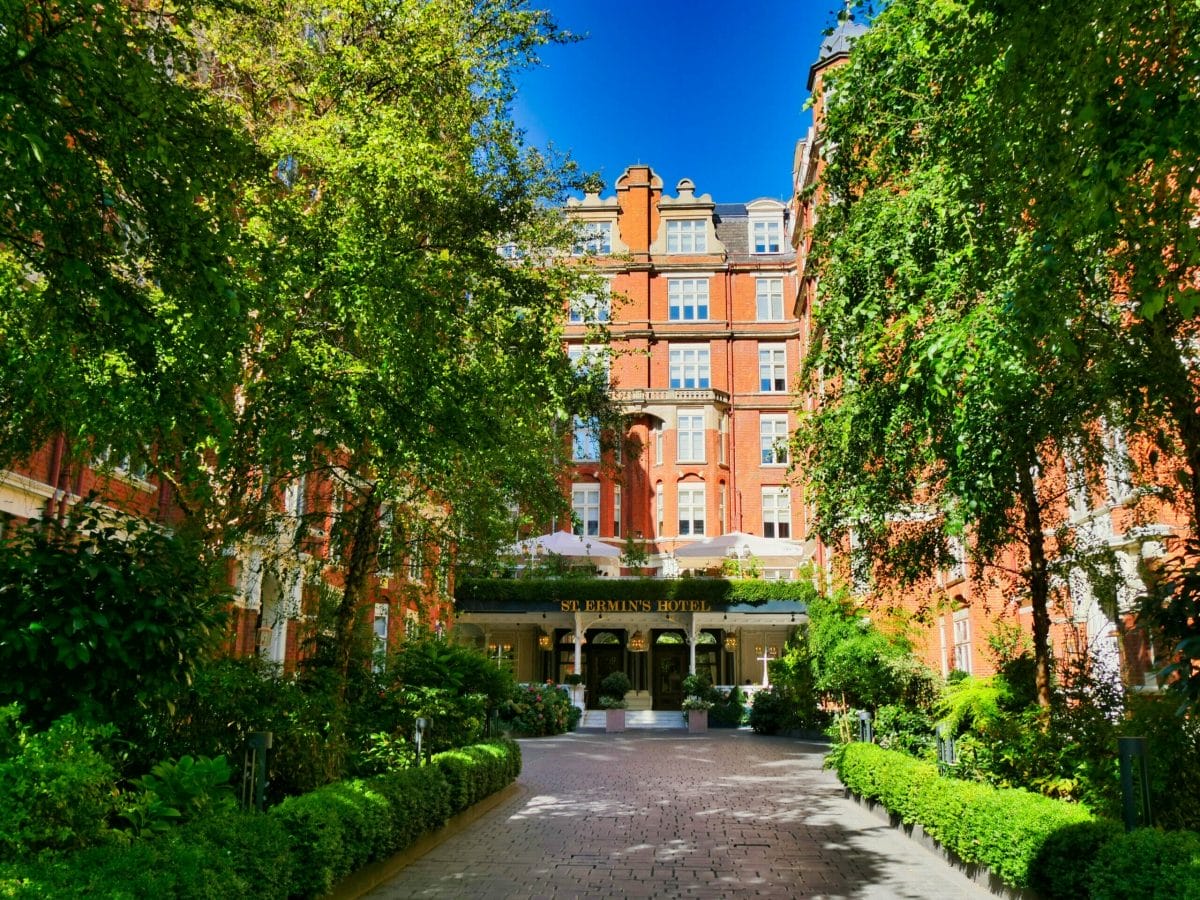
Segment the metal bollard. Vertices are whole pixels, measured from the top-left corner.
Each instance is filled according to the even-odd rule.
[[[1148,827],[1152,825],[1151,800],[1146,749],[1146,737],[1118,737],[1118,748],[1124,825],[1127,833],[1138,827]]]
[[[860,710],[857,714],[859,726],[859,741],[869,743],[873,742],[872,714],[866,710]]]
[[[940,765],[947,768],[955,766],[957,762],[955,740],[949,733],[945,725],[939,724],[936,729],[938,760]]]
[[[242,806],[246,808],[252,807],[261,812],[265,807],[265,794],[267,783],[267,751],[273,746],[273,734],[269,732],[253,732],[248,735],[245,747],[241,798]]]
[[[428,719],[419,716],[415,721],[414,736],[414,740],[416,747],[416,762],[417,766],[422,765],[422,748],[424,735],[429,723]]]

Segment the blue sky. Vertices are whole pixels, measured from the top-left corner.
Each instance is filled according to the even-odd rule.
[[[606,181],[605,196],[611,194],[613,181],[633,162],[650,163],[671,193],[680,177],[692,177],[698,193],[711,193],[715,202],[741,202],[764,197],[788,198],[795,142],[806,134],[811,118],[806,109],[808,72],[841,4],[836,0],[744,0],[740,4],[713,0],[542,0],[564,29],[587,37],[577,43],[545,49],[541,68],[523,73],[513,112],[531,144],[569,152],[585,171],[599,171]]]

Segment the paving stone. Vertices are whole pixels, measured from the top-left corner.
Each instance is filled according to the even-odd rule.
[[[411,897],[536,898],[554,899],[602,897],[655,898],[796,897],[821,898],[983,898],[991,895],[933,854],[884,825],[844,797],[835,776],[821,769],[824,748],[817,744],[754,735],[750,732],[717,730],[702,736],[633,731],[617,734],[585,733],[523,741],[524,769],[519,782],[522,791],[403,870],[369,896],[373,900],[406,900]]]

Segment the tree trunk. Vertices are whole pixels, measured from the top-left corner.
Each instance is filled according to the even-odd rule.
[[[1050,588],[1041,510],[1032,469],[1037,461],[1036,453],[1031,453],[1027,465],[1018,466],[1018,485],[1023,514],[1026,545],[1029,552],[1029,574],[1028,578],[1033,618],[1033,642],[1037,699],[1040,707],[1047,710],[1051,704],[1051,655],[1049,641],[1050,620],[1049,607]]]
[[[376,553],[377,532],[373,485],[362,498],[358,508],[354,511],[353,528],[342,596],[337,608],[335,622],[335,658],[340,681],[339,693],[344,694],[347,677],[353,656],[355,641],[355,625],[360,606],[365,596],[368,579]]]

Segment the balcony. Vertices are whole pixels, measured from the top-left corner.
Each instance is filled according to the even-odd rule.
[[[716,404],[728,406],[730,402],[730,396],[728,392],[715,389],[632,389],[611,391],[612,398],[624,409],[628,411],[644,408],[653,405],[695,405]]]

